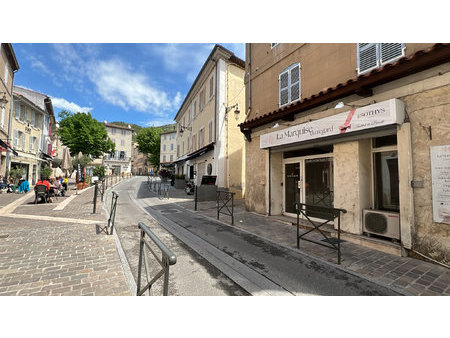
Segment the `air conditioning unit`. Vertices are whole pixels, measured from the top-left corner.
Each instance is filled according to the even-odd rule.
[[[400,240],[400,220],[399,213],[383,211],[373,210],[369,210],[365,209],[363,212],[363,231],[369,233]]]

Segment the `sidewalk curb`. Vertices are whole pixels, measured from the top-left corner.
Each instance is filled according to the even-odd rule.
[[[130,293],[131,297],[137,294],[137,285],[132,274],[130,265],[127,259],[116,230],[113,233],[117,252],[119,256],[125,277],[126,278]],[[109,217],[109,212],[106,206],[106,197],[102,204],[106,217],[107,221]],[[122,181],[112,186],[105,191],[105,196],[113,187],[122,182]]]
[[[360,278],[361,278],[377,285],[391,290],[401,295],[408,296],[412,296],[412,294],[400,288],[394,286],[388,285],[376,280],[349,269],[322,259],[299,250],[295,248],[290,247],[284,244],[276,242],[263,236],[256,234],[244,229],[237,227],[216,219],[209,216],[204,215],[198,211],[191,210],[181,205],[176,202],[173,203],[183,209],[190,212],[201,216],[205,218],[219,223],[225,226],[237,229],[248,234],[255,236],[276,246],[279,246],[285,249],[299,253],[306,256],[310,259],[317,260],[324,264]]]

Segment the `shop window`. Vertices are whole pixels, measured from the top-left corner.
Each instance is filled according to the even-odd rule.
[[[327,146],[322,146],[318,147],[299,150],[291,151],[287,151],[283,153],[283,158],[287,159],[288,158],[301,157],[306,156],[317,155],[333,153],[333,145],[325,145]]]
[[[360,74],[366,72],[381,66],[387,63],[392,62],[405,55],[405,44],[401,43],[358,43],[357,46],[358,73]]]
[[[280,107],[293,102],[300,100],[301,96],[301,72],[300,63],[297,63],[290,66],[283,71],[279,76],[279,105]]]
[[[399,212],[399,181],[398,158],[396,135],[381,137],[373,140],[373,185],[374,207],[377,210],[381,210]]]

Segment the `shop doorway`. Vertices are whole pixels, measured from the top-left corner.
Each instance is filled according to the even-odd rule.
[[[285,159],[283,166],[284,173],[283,174],[284,197],[283,206],[284,214],[291,216],[296,216],[295,202],[325,207],[334,207],[334,193],[333,189],[334,185],[333,176],[333,158],[330,153],[325,156],[310,156],[306,157]],[[318,212],[307,212],[307,216],[321,220],[324,217]]]

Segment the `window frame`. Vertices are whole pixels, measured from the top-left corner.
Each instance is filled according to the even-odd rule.
[[[391,145],[379,147],[374,147],[374,141],[376,137],[371,139],[370,165],[370,173],[371,177],[370,188],[371,192],[370,197],[370,204],[373,210],[380,210],[397,212],[399,211],[380,209],[374,209],[376,208],[375,179],[376,174],[375,171],[376,170],[375,165],[375,153],[392,152],[397,152],[397,158],[398,156],[398,143],[395,145]]]
[[[406,55],[406,44],[404,43],[400,43],[402,52],[401,55],[383,62],[382,61],[382,45],[385,43],[367,43],[368,46],[364,46],[360,47],[361,43],[357,43],[357,71],[358,75],[364,74],[381,67],[387,64],[394,62],[403,57]],[[360,54],[361,48],[366,49],[367,49],[373,45],[377,46],[376,47],[376,65],[370,68],[366,69],[362,71],[359,69],[361,68],[360,63]]]
[[[301,100],[301,64],[302,63],[299,62],[292,64],[284,69],[283,71],[279,73],[278,80],[278,84],[279,104],[279,108],[280,108],[293,103]],[[281,76],[286,73],[288,74],[288,86],[287,84],[288,92],[288,102],[284,104],[281,104]],[[297,83],[299,84],[299,95],[298,99],[292,101],[291,98],[291,94],[292,86],[296,84]],[[291,71],[298,66],[299,70],[299,77],[298,81],[293,83],[291,81]]]

